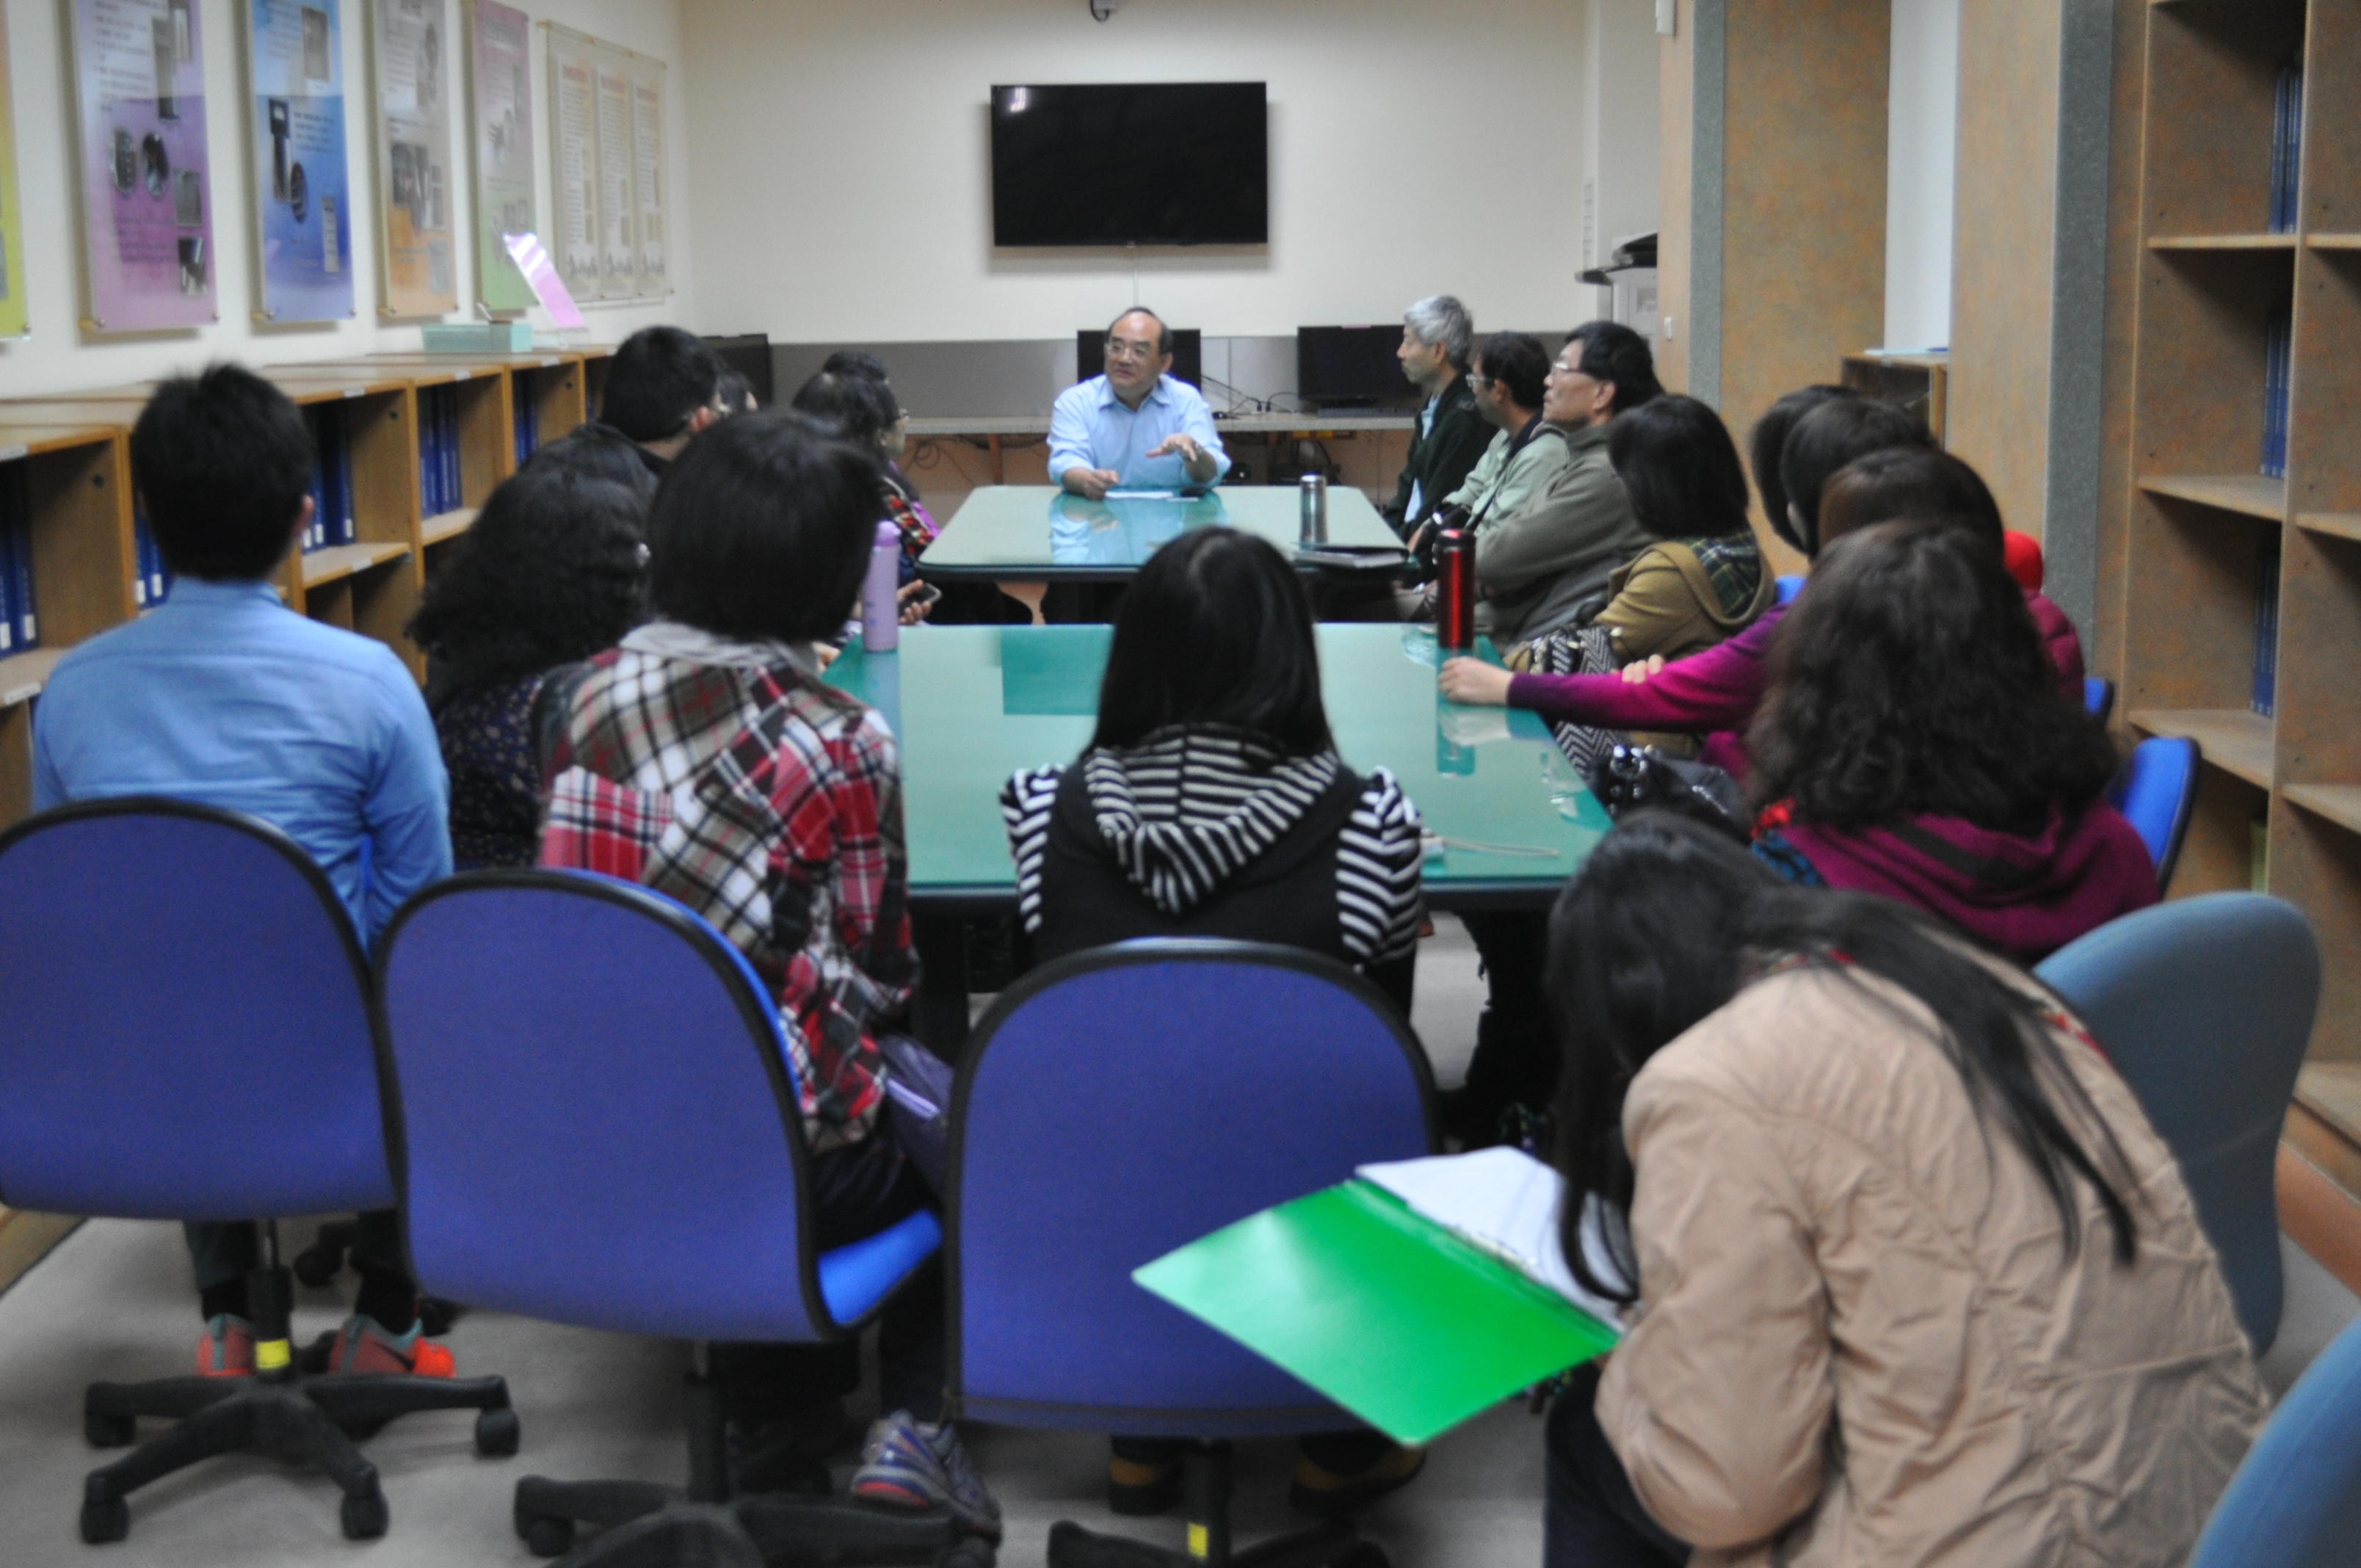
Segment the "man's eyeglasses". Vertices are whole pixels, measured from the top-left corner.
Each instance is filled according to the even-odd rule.
[[[1150,343],[1124,341],[1111,338],[1105,341],[1104,353],[1107,359],[1148,359],[1156,356],[1156,345]]]

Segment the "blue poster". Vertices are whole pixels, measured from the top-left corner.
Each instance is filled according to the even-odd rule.
[[[277,323],[346,319],[355,315],[341,31],[337,0],[251,0],[248,20],[261,319]]]

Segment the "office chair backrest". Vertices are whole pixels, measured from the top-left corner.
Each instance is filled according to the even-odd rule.
[[[2103,723],[2111,718],[2115,694],[2115,687],[2113,682],[2103,677],[2086,675],[2083,684],[2086,709]]]
[[[1241,1346],[1134,1285],[1131,1270],[1177,1246],[1264,1209],[1347,1179],[1357,1165],[1430,1153],[1430,1081],[1420,1046],[1375,989],[1327,958],[1261,944],[1158,939],[1087,951],[1037,970],[1004,993],[979,1028],[962,1069],[954,1115],[951,1243],[953,1388],[966,1415],[1019,1424],[1185,1437],[1326,1430],[1354,1424],[1319,1395]]]
[[[2201,751],[2196,740],[2161,735],[2139,741],[2108,796],[2140,835],[2156,864],[2159,894],[2168,887],[2190,824],[2200,775]]]
[[[412,1255],[423,1288],[458,1300],[577,1324],[713,1340],[808,1339],[830,1331],[811,1268],[803,1135],[774,1005],[733,947],[682,905],[638,885],[563,872],[476,872],[429,889],[402,908],[382,941],[379,965],[392,1152]]]
[[[2052,954],[2036,970],[2089,1026],[2178,1160],[2208,1235],[2219,1253],[2241,1320],[2260,1355],[2269,1348],[2279,1322],[2282,1288],[2274,1181],[2280,1131],[2314,1020],[2321,977],[2319,950],[2304,915],[2282,900],[2229,892],[2160,905],[2113,921]]]
[[[2213,1512],[2189,1568],[2350,1568],[2361,1548],[2361,1321],[2349,1325],[2309,1367],[2276,1409]]]
[[[1806,578],[1800,575],[1779,576],[1775,580],[1775,602],[1781,606],[1791,604],[1803,590]]]
[[[386,1206],[392,1201],[380,1124],[365,959],[346,912],[324,874],[299,846],[274,828],[232,812],[164,799],[129,798],[71,806],[34,817],[0,838],[0,1201],[11,1206],[76,1214],[225,1221]]]

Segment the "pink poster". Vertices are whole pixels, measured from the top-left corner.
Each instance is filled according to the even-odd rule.
[[[217,320],[212,236],[213,191],[207,159],[199,0],[71,0],[72,52],[79,97],[88,323],[94,332],[132,332],[195,325]]]

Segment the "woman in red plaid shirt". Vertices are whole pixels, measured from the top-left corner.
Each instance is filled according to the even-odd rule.
[[[631,878],[688,905],[733,942],[776,995],[808,1142],[816,1245],[831,1249],[883,1229],[930,1200],[926,1185],[881,1116],[887,1072],[876,1041],[906,1009],[914,979],[897,744],[878,715],[822,682],[813,643],[843,625],[868,563],[882,478],[874,453],[794,413],[764,412],[732,419],[698,437],[669,471],[649,517],[650,590],[657,619],[578,668],[549,699],[564,717],[544,762],[549,790],[540,862]],[[717,1350],[717,1370],[742,1438],[784,1423],[804,1427],[858,1383],[851,1347],[733,1346]],[[881,1343],[884,1407],[936,1420],[943,1394],[939,1278],[902,1291],[884,1315]]]

